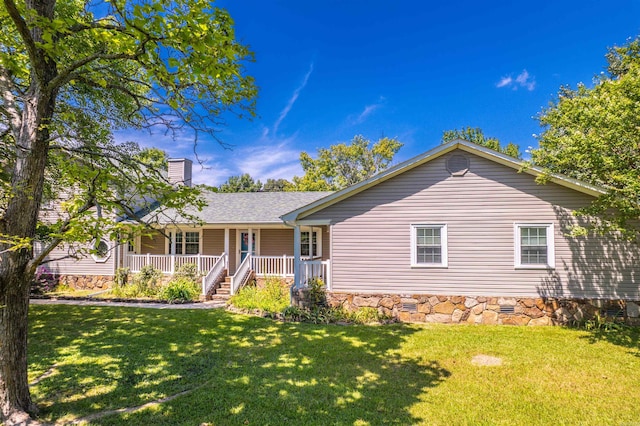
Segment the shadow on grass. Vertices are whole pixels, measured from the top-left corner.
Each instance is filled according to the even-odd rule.
[[[42,409],[42,418],[48,421],[65,421],[103,411],[135,406],[192,389],[190,393],[153,408],[129,414],[114,415],[94,420],[91,424],[121,424],[124,420],[138,424],[323,424],[412,424],[427,421],[412,414],[410,409],[428,389],[436,386],[451,374],[434,361],[420,361],[403,356],[400,349],[404,341],[418,329],[399,325],[378,327],[356,326],[323,326],[274,322],[266,319],[233,315],[220,310],[196,311],[64,306],[31,307],[30,328],[30,369],[35,377],[56,364],[55,372],[32,387],[33,396]]]
[[[590,343],[596,343],[602,341],[606,342],[629,349],[628,353],[640,357],[640,327],[629,327],[627,326],[614,329],[597,329],[588,331],[586,337]]]

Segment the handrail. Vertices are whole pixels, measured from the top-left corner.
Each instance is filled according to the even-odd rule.
[[[301,273],[301,285],[306,286],[309,280],[313,278],[318,278],[322,279],[327,287],[327,289],[331,289],[330,276],[329,272],[330,268],[330,260],[315,260],[311,261],[307,260],[307,261],[300,261]]]
[[[202,279],[202,295],[206,296],[214,285],[219,281],[227,268],[228,257],[226,253],[223,252],[215,264],[210,270]]]
[[[240,287],[241,288],[246,282],[250,274],[252,261],[252,257],[249,252],[241,263],[236,272],[231,278],[230,290],[230,294],[234,295]]]
[[[124,266],[129,267],[132,272],[138,272],[144,265],[151,265],[155,268],[166,274],[172,274],[181,266],[187,263],[193,263],[197,265],[199,271],[207,272],[219,261],[219,256],[204,255],[200,254],[192,255],[170,255],[132,254],[126,254],[124,257]]]

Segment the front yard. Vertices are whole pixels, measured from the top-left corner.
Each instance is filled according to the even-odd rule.
[[[638,387],[640,372],[640,329],[627,329],[617,333],[598,333],[554,327],[539,327],[414,325],[352,326],[283,323],[216,310],[173,310],[52,305],[31,307],[29,358],[32,396],[41,408],[43,421],[65,424],[79,419],[95,425],[144,424],[154,425],[247,424],[361,425],[388,424],[595,424],[637,424],[640,420],[640,393]],[[471,361],[479,355],[500,359],[502,365],[486,366]],[[124,411],[154,401],[144,409]],[[120,411],[100,416],[111,409]]]

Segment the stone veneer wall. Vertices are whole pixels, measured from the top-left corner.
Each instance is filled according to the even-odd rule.
[[[407,322],[461,323],[478,324],[543,325],[555,325],[579,322],[593,318],[599,312],[603,314],[622,313],[626,323],[640,325],[640,301],[617,301],[590,299],[579,300],[575,299],[488,297],[416,295],[361,294],[327,293],[328,306],[339,307],[352,311],[365,307],[376,308],[382,314]]]
[[[59,285],[65,285],[74,289],[107,289],[112,287],[114,282],[114,276],[106,275],[60,275],[56,277]]]

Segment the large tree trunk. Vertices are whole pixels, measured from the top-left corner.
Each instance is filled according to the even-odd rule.
[[[36,407],[31,400],[27,377],[27,339],[30,284],[34,276],[36,265],[32,264],[32,253],[30,249],[10,250],[10,243],[0,244],[0,338],[0,413],[6,424],[26,424],[31,423],[29,415],[36,413]],[[35,237],[40,206],[49,144],[50,131],[48,127],[55,105],[55,93],[49,93],[35,81],[26,97],[21,119],[23,125],[14,137],[16,144],[16,158],[12,173],[12,192],[6,208],[4,217],[0,218],[0,233],[11,238],[22,238],[31,239]]]

